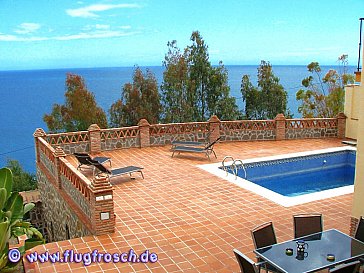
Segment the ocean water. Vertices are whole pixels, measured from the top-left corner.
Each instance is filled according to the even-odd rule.
[[[41,70],[9,71],[0,71],[0,94],[1,98],[0,109],[1,130],[0,137],[0,167],[5,166],[7,159],[18,159],[26,171],[35,172],[35,158],[33,133],[38,128],[42,128],[47,132],[47,128],[42,119],[45,113],[50,113],[54,103],[64,103],[64,97],[66,73],[74,73],[83,76],[89,91],[93,92],[99,105],[107,112],[113,102],[120,98],[122,87],[125,83],[132,81],[133,67],[121,67],[119,68],[89,68]],[[300,89],[302,79],[309,75],[306,66],[273,66],[274,74],[280,78],[280,82],[288,92],[288,106],[295,117],[301,117],[297,110],[299,105],[295,98],[295,93]],[[252,83],[256,83],[257,75],[257,66],[225,66],[228,70],[231,95],[236,98],[240,110],[244,105],[241,98],[240,87],[242,75],[247,74],[251,76]],[[160,85],[163,77],[163,67],[148,67],[155,75]],[[322,66],[323,73],[331,68]],[[349,67],[349,72],[354,73],[355,67]],[[146,66],[141,68],[145,70]]]

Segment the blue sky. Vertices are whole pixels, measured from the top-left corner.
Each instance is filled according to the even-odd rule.
[[[179,47],[184,49],[189,43],[191,32],[198,29],[209,47],[210,59],[214,65],[221,59],[225,65],[258,65],[261,60],[270,61],[273,65],[292,64],[306,65],[312,61],[317,61],[321,64],[334,64],[338,56],[344,53],[349,55],[349,64],[356,65],[358,54],[359,30],[359,18],[364,16],[364,0],[300,0],[227,0],[223,1],[193,0],[164,1],[160,0],[125,1],[117,0],[99,0],[83,1],[59,0],[55,1],[43,0],[0,0],[0,70],[89,67],[128,66],[138,65],[145,66],[161,65],[167,50],[167,41],[176,40]]]

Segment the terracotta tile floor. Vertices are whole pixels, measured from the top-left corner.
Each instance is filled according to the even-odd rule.
[[[124,149],[101,154],[112,157],[113,167],[129,165],[141,165],[145,167],[143,180],[136,174],[136,180],[131,180],[126,176],[113,178],[116,221],[115,233],[96,237],[92,236],[48,244],[37,248],[38,252],[72,249],[80,253],[91,251],[96,249],[100,252],[120,253],[133,249],[137,254],[147,250],[158,254],[158,260],[155,264],[109,263],[92,264],[86,267],[79,263],[62,264],[40,263],[36,264],[36,272],[163,272],[238,272],[238,266],[231,249],[236,248],[254,259],[253,245],[250,233],[252,228],[266,221],[274,221],[278,241],[284,241],[293,238],[292,215],[297,213],[318,212],[324,215],[324,229],[336,228],[348,234],[352,202],[352,194],[337,197],[288,208],[283,207],[219,178],[196,167],[196,165],[210,162],[200,154],[185,154],[171,158],[170,146],[159,147]],[[215,146],[218,159],[212,159],[211,163],[220,161],[228,154],[241,159],[341,146],[341,142],[336,139],[322,140],[302,140],[220,143]]]

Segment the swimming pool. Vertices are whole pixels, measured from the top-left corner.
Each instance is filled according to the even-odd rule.
[[[236,178],[233,168],[227,168],[229,172],[228,174],[222,168],[221,163],[215,164],[201,165],[200,167],[208,171],[244,188],[254,192],[279,204],[287,207],[308,202],[341,195],[353,192],[353,187],[355,171],[355,161],[356,149],[352,147],[338,147],[328,149],[299,153],[276,156],[257,158],[242,161],[244,168],[237,162],[238,169]]]

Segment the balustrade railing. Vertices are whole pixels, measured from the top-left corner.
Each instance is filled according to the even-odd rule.
[[[192,122],[190,123],[180,123],[160,124],[156,124],[150,125],[150,134],[151,136],[167,134],[172,135],[176,134],[176,135],[180,134],[191,133],[204,133],[209,131],[209,123],[207,122]]]
[[[220,130],[224,131],[235,130],[275,130],[276,125],[275,120],[238,120],[236,121],[221,121],[220,126]]]
[[[55,146],[65,144],[71,144],[83,142],[87,142],[90,140],[88,131],[81,131],[77,132],[72,132],[53,134],[48,134],[46,137],[47,142],[53,146]]]
[[[90,185],[90,181],[83,175],[78,171],[69,163],[63,158],[59,158],[59,171],[60,175],[62,175],[84,196],[86,200],[90,201],[91,195],[92,197],[91,191],[89,187]]]
[[[134,138],[139,136],[139,127],[137,126],[133,126],[131,127],[114,128],[110,129],[103,129],[100,131],[101,141],[111,140],[115,139],[126,138]]]
[[[45,136],[46,141],[53,147],[60,146],[66,154],[71,154],[75,152],[86,152],[95,153],[123,148],[154,146],[170,144],[174,140],[182,139],[185,140],[197,141],[206,137],[206,133],[213,132],[214,136],[209,138],[215,139],[219,136],[222,136],[222,141],[237,141],[286,139],[318,137],[317,129],[327,130],[321,134],[321,137],[331,137],[338,136],[342,137],[345,131],[345,116],[340,115],[336,118],[287,119],[282,115],[278,115],[274,120],[249,120],[221,121],[215,116],[206,122],[171,123],[169,124],[154,124],[150,125],[146,120],[136,126],[106,129],[100,129],[97,125],[93,125],[86,131],[55,134],[49,134]],[[311,129],[311,136],[307,131]]]
[[[337,128],[338,126],[338,119],[336,118],[313,118],[307,119],[309,118],[305,119],[287,119],[286,122],[286,128],[289,129],[304,129],[323,128]]]

